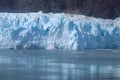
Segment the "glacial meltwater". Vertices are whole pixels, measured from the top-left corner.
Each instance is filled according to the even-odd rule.
[[[56,50],[52,51],[42,50],[0,50],[0,80],[120,80],[120,50],[95,50],[77,51],[62,51]]]

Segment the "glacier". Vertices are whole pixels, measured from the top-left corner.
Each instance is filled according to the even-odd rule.
[[[88,17],[83,15],[79,15],[60,13],[46,13],[39,12],[35,13],[0,13],[0,49],[10,48],[17,49],[45,49],[49,50],[53,49],[72,50],[80,50],[99,49],[120,49],[120,18],[116,18],[115,20],[105,19],[90,17]]]

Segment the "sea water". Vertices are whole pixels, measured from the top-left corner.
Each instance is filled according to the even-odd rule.
[[[77,51],[63,51],[55,50],[51,51],[43,50],[0,50],[0,80],[120,80],[120,50],[95,50]]]

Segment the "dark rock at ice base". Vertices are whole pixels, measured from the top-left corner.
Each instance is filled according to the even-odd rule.
[[[82,14],[84,15],[97,17],[113,19],[120,16],[120,0],[1,0],[0,3],[0,11],[3,12],[37,12],[42,10],[44,12],[55,12],[59,13],[64,12],[74,14]]]

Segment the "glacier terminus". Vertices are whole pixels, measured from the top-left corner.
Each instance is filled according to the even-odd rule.
[[[35,13],[0,13],[0,49],[10,48],[19,49],[54,49],[73,50],[79,50],[98,49],[120,49],[120,18],[116,18],[115,20],[105,19],[90,17],[85,16],[81,15],[68,14],[62,13],[46,13],[39,12]]]

